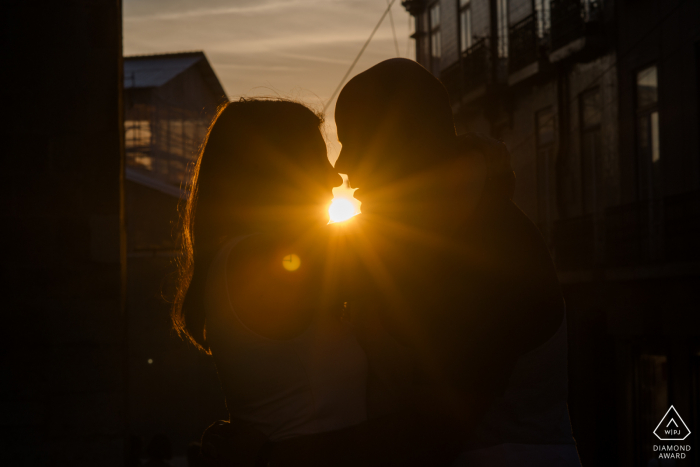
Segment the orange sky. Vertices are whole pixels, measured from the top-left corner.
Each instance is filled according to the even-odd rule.
[[[129,55],[204,50],[230,98],[239,96],[276,95],[298,99],[320,110],[331,95],[387,6],[385,0],[124,0],[124,54]],[[352,73],[356,74],[383,60],[397,55],[390,22],[387,16]],[[415,58],[414,42],[408,38],[414,27],[407,13],[397,0],[392,9],[400,56]],[[326,114],[330,158],[333,163],[339,150],[333,118],[334,106],[333,102]]]

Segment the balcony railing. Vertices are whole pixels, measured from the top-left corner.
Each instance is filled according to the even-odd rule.
[[[482,84],[486,84],[489,73],[489,50],[486,38],[482,38],[477,41],[461,55],[462,69],[463,88],[466,93]]]
[[[536,14],[532,14],[515,24],[509,27],[509,73],[519,70],[532,63],[538,61],[538,44],[539,40],[537,32],[538,25]]]
[[[442,71],[440,78],[443,84],[446,88],[450,97],[450,101],[453,103],[459,101],[462,93],[461,70],[460,62],[458,61]]]
[[[551,20],[550,43],[551,50],[556,50],[584,36],[585,35],[587,23],[594,23],[601,18],[601,5],[599,1],[593,0],[551,0]]]

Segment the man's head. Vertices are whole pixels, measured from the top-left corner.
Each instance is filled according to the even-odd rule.
[[[358,194],[365,196],[402,179],[425,170],[441,162],[442,157],[447,157],[452,150],[456,138],[451,108],[447,92],[439,80],[416,62],[405,59],[392,59],[380,63],[350,80],[339,95],[335,115],[339,139],[343,146],[336,167],[337,171],[349,175],[351,185],[361,188]]]

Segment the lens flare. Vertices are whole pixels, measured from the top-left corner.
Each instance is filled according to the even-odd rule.
[[[299,257],[295,254],[289,254],[284,257],[282,263],[283,267],[288,271],[296,271],[300,266],[301,262]]]
[[[353,197],[356,188],[350,188],[347,175],[343,174],[340,174],[343,179],[343,185],[336,187],[332,190],[334,197],[329,207],[328,211],[330,219],[329,223],[343,222],[360,213],[360,208],[361,202]]]

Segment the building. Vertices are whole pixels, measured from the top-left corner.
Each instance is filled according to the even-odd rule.
[[[416,60],[442,80],[450,95],[458,132],[477,131],[503,140],[509,147],[518,182],[514,201],[539,227],[555,259],[566,298],[569,327],[570,407],[573,429],[584,465],[643,465],[657,457],[652,446],[659,442],[652,432],[672,403],[693,433],[700,429],[700,316],[697,303],[700,299],[700,36],[700,3],[691,1],[631,0],[404,0],[403,5],[415,17]],[[691,435],[688,465],[700,465],[697,435]]]
[[[173,444],[174,456],[183,456],[188,444],[199,439],[205,428],[216,420],[228,418],[224,399],[212,360],[184,342],[173,332],[169,314],[178,243],[176,232],[179,205],[187,196],[187,169],[195,160],[209,124],[219,105],[227,100],[223,89],[203,52],[193,52],[130,57],[124,57],[124,116],[126,159],[125,209],[127,234],[126,249],[128,263],[126,308],[128,324],[127,341],[128,363],[128,429],[130,435],[141,437],[145,445],[157,432],[167,435]]]
[[[185,180],[187,165],[195,159],[200,145],[218,105],[226,101],[225,93],[203,52],[166,54],[124,57],[125,139],[127,163],[128,168],[172,185],[180,186]]]

